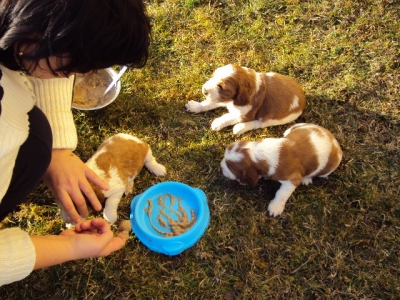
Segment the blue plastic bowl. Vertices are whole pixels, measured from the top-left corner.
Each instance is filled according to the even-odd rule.
[[[209,224],[210,214],[205,193],[200,189],[191,187],[185,184],[178,182],[164,182],[155,185],[146,190],[145,192],[134,197],[131,202],[131,208],[130,219],[133,231],[139,240],[147,247],[151,250],[157,252],[172,256],[178,254],[191,247],[201,238]],[[190,223],[188,230],[176,236],[166,236],[171,235],[172,229],[170,228],[168,219],[178,222],[183,219]],[[152,210],[149,211],[151,201]],[[194,212],[195,218],[192,217]]]

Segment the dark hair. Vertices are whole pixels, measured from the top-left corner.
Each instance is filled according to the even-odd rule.
[[[69,63],[54,70],[65,75],[72,73],[82,73],[118,65],[125,65],[138,68],[145,66],[148,56],[148,49],[150,42],[150,23],[142,0],[0,0],[0,63],[10,69],[24,71],[20,64],[17,56],[22,45],[30,49],[29,53],[23,54],[23,58],[31,61],[37,66],[39,60],[52,56],[60,57],[68,55]]]

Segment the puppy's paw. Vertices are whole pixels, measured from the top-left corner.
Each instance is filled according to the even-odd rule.
[[[118,234],[117,236],[119,237],[128,239],[130,234],[131,229],[132,230],[130,221],[128,220],[125,220],[121,221],[118,227]]]
[[[236,135],[240,135],[248,131],[248,129],[247,129],[245,124],[243,123],[239,123],[235,125],[234,124],[233,130],[233,134]]]
[[[73,230],[75,227],[76,226],[72,223],[66,223],[65,226],[66,229]]]
[[[199,102],[192,100],[190,100],[186,105],[185,103],[185,107],[188,112],[197,113],[201,112],[202,110],[202,106]]]
[[[131,225],[131,224],[130,220],[122,220],[119,225],[118,228],[119,231],[128,231],[128,232],[132,230]]]
[[[106,219],[109,223],[113,224],[116,223],[116,222],[118,218],[117,211],[113,210],[112,210],[105,208],[103,214],[104,219]]]
[[[313,179],[308,177],[303,177],[301,182],[303,185],[307,185],[312,183]]]
[[[272,201],[269,205],[268,207],[269,215],[273,217],[277,217],[277,216],[281,215],[284,210],[285,206],[285,204],[283,204],[280,202],[278,202]]]
[[[132,181],[128,182],[128,183],[125,188],[124,194],[127,196],[131,194],[133,189],[133,181]]]
[[[156,175],[157,176],[162,176],[166,175],[167,172],[165,167],[163,165],[159,164],[155,165],[154,165],[152,169],[152,173]]]
[[[211,125],[211,129],[214,131],[218,131],[222,129],[223,127],[224,129],[223,123],[220,118],[218,118],[214,120]]]

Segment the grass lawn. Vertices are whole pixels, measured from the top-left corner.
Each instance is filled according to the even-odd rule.
[[[133,134],[150,144],[158,161],[167,167],[168,176],[157,178],[144,169],[135,181],[134,194],[139,194],[154,184],[164,181],[179,181],[201,189],[206,193],[211,214],[210,224],[205,234],[196,245],[179,255],[170,257],[150,251],[132,234],[125,247],[109,257],[76,261],[34,272],[24,280],[0,288],[0,299],[328,299],[398,299],[400,292],[400,212],[399,189],[400,49],[399,44],[400,22],[400,0],[309,0],[163,0],[150,0],[147,5],[153,28],[153,39],[149,61],[143,69],[127,71],[122,78],[122,92],[115,102],[103,109],[95,111],[74,111],[80,141],[76,153],[84,160],[90,157],[102,140],[118,131]],[[185,111],[184,104],[191,100],[202,100],[201,87],[215,68],[232,62],[264,72],[273,71],[293,77],[301,83],[307,98],[307,108],[296,122],[314,123],[329,129],[339,141],[344,153],[342,163],[328,180],[316,179],[312,185],[299,187],[290,198],[282,215],[276,218],[268,216],[267,206],[280,184],[261,179],[258,187],[242,186],[224,177],[219,166],[226,146],[237,139],[258,140],[268,137],[280,137],[291,124],[250,131],[239,137],[232,135],[231,127],[216,133],[209,128],[212,120],[224,113],[224,109],[194,115]],[[23,206],[1,223],[2,227],[20,226],[33,234],[59,233],[64,226],[51,193],[43,186],[39,186]],[[128,219],[131,197],[124,197],[119,206],[120,219]]]

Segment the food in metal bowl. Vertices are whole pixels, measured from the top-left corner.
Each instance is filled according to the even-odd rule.
[[[117,97],[120,90],[120,81],[117,82],[105,96],[104,93],[109,85],[111,84],[113,79],[116,74],[114,70],[110,68],[106,69],[102,69],[89,74],[76,74],[75,83],[73,93],[72,107],[77,109],[86,110],[92,110],[101,108],[111,103]]]

